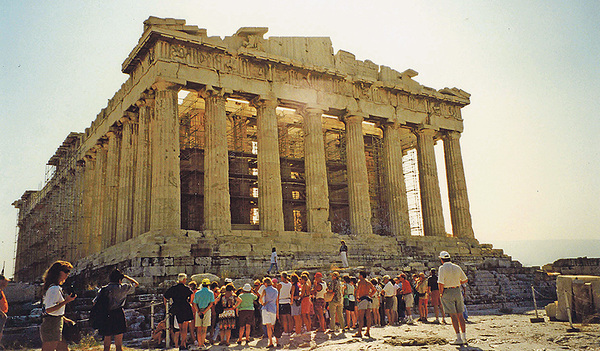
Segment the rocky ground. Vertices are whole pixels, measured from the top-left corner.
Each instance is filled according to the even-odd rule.
[[[371,330],[371,338],[360,339],[352,337],[353,332],[334,335],[314,332],[292,338],[284,336],[281,340],[283,349],[312,350],[326,351],[335,350],[408,350],[516,350],[521,351],[532,350],[600,350],[600,326],[596,324],[584,325],[576,324],[580,332],[568,332],[569,324],[565,322],[552,322],[545,318],[545,323],[531,323],[530,319],[536,315],[532,310],[521,309],[505,315],[496,310],[484,310],[471,313],[470,322],[467,326],[468,345],[459,347],[448,344],[455,338],[452,327],[448,325],[427,324],[418,322],[414,325],[376,327]],[[213,346],[209,349],[215,351],[230,350],[266,350],[267,340],[253,340],[249,346],[238,345],[234,343],[230,346]],[[78,350],[101,350],[100,345],[88,345],[77,346],[72,348]],[[139,340],[124,350],[143,350]]]

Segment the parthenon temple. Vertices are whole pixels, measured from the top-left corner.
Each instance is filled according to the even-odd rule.
[[[282,263],[287,269],[334,264],[341,238],[348,241],[353,261],[366,265],[447,250],[454,255],[478,255],[492,248],[480,245],[474,237],[460,146],[463,123],[460,110],[470,103],[470,95],[459,88],[432,89],[416,82],[414,69],[399,71],[355,58],[353,54],[340,50],[336,54],[328,37],[264,37],[268,28],[244,27],[229,37],[208,36],[206,31],[181,20],[150,17],[144,24],[144,33],[121,67],[129,77],[84,132],[71,132],[47,163],[52,172],[42,190],[25,192],[13,205],[19,209],[15,279],[35,281],[55,258],[76,262],[76,270],[82,274],[101,267],[119,266],[146,283],[179,273],[250,274],[264,270],[271,247],[277,247]],[[446,233],[438,172],[445,171],[452,233]],[[444,165],[436,164],[434,144],[443,143]]]

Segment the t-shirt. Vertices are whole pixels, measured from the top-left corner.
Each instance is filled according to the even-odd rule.
[[[3,291],[1,289],[0,291],[0,311],[1,311],[6,314],[8,311],[8,303],[6,299],[6,297]]]
[[[428,285],[430,289],[430,290],[435,291],[435,290],[439,290],[438,281],[437,283],[438,277],[436,276],[432,276],[428,278]]]
[[[125,283],[110,283],[102,288],[108,296],[108,306],[109,310],[114,310],[124,306],[125,305],[126,295],[131,294],[135,291],[135,286]]]
[[[405,279],[405,280],[402,281],[402,294],[405,294],[412,293],[412,287],[409,281]]]
[[[65,300],[63,296],[62,289],[59,285],[52,285],[46,292],[43,299],[43,303],[46,310],[57,305]],[[60,316],[64,315],[65,311],[65,307],[64,305],[58,309],[52,312],[46,312],[50,315],[55,316]]]
[[[350,284],[347,284],[346,287],[346,293],[348,296],[348,300],[351,301],[356,301],[356,299],[354,295],[355,289],[354,285]]]
[[[238,310],[242,311],[243,310],[254,310],[254,302],[257,298],[257,296],[252,293],[247,293],[245,292],[241,294],[240,293],[239,297],[242,301],[238,307]]]
[[[277,260],[277,254],[276,252],[272,252],[270,260],[271,263],[278,263],[276,262]]]
[[[383,290],[385,292],[385,296],[387,297],[391,297],[396,295],[396,288],[392,283],[391,281],[388,281],[384,287]]]
[[[193,303],[197,304],[199,309],[205,309],[211,303],[215,301],[214,294],[213,292],[206,287],[203,286],[202,289],[198,290],[195,295]]]
[[[184,306],[189,305],[189,300],[192,293],[191,289],[187,286],[182,283],[179,283],[169,288],[164,294],[165,299],[173,299],[173,308],[179,308],[180,306]]]
[[[279,292],[279,298],[280,296],[279,303],[282,304],[290,304],[291,302],[291,289],[292,285],[291,282],[287,282],[287,283],[282,281],[280,284],[281,284],[281,288]]]
[[[278,293],[277,289],[272,286],[267,286],[264,290],[263,305],[262,310],[273,313],[277,313],[277,301]]]
[[[461,281],[466,281],[467,277],[461,267],[451,262],[445,262],[438,270],[438,283],[443,284],[445,288],[457,287],[461,285]]]

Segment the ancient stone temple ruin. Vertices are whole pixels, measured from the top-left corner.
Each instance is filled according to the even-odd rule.
[[[272,246],[277,247],[283,269],[335,266],[340,238],[348,241],[353,264],[400,266],[403,259],[418,257],[437,263],[436,253],[444,248],[457,257],[482,262],[486,257],[506,258],[501,251],[478,243],[473,234],[460,146],[463,123],[460,110],[469,103],[469,94],[457,88],[432,89],[415,82],[415,70],[399,71],[367,61],[360,61],[346,51],[334,52],[329,37],[264,37],[268,28],[241,28],[233,35],[225,38],[208,36],[206,31],[181,20],[150,18],[144,22],[144,33],[121,67],[130,76],[83,133],[71,132],[49,161],[53,173],[41,191],[27,191],[14,204],[19,210],[19,228],[15,278],[19,280],[37,280],[51,261],[61,258],[76,262],[76,272],[90,275],[96,268],[120,266],[145,283],[184,271],[190,273],[210,272],[225,275],[264,273]],[[452,229],[450,234],[445,231],[438,172],[446,171]],[[445,165],[436,164],[434,143],[443,142]]]

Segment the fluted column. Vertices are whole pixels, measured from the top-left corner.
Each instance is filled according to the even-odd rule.
[[[181,227],[180,180],[180,159],[178,101],[177,102],[179,86],[165,82],[160,82],[153,85],[155,93],[155,107],[150,124],[150,135],[152,187],[151,200],[150,230],[177,230]]]
[[[358,114],[351,114],[343,118],[346,126],[346,150],[347,166],[348,188],[350,229],[352,234],[363,235],[368,235],[372,234],[371,216],[372,217],[370,202],[368,175],[364,145],[364,138],[362,130],[362,124],[364,117]]]
[[[121,143],[121,131],[114,128],[107,133],[108,141],[108,151],[106,165],[105,199],[103,212],[102,235],[102,249],[109,247],[116,243],[117,214],[118,208],[119,176],[120,147]]]
[[[83,193],[82,228],[80,238],[82,245],[80,257],[84,257],[90,254],[90,240],[91,242],[93,228],[92,223],[92,215],[94,204],[94,194],[96,186],[95,181],[95,165],[96,163],[95,158],[90,155],[86,155],[84,159],[84,178]]]
[[[253,103],[257,110],[257,139],[258,153],[257,157],[258,165],[258,193],[259,220],[260,230],[284,231],[283,205],[279,150],[277,117],[276,112],[277,100],[273,99],[268,100],[260,100]]]
[[[226,97],[219,92],[211,90],[200,92],[205,101],[205,142],[204,165],[204,227],[208,230],[231,230],[230,196],[229,189],[229,175],[228,148],[226,131],[227,125],[226,111],[225,109]]]
[[[306,189],[306,200],[308,232],[331,232],[331,224],[329,220],[329,202],[326,163],[324,145],[321,116],[323,112],[321,109],[308,108],[303,111],[304,123],[303,122],[304,137],[305,167]]]
[[[120,166],[119,189],[118,197],[117,230],[117,243],[126,241],[132,238],[133,222],[133,208],[135,164],[135,134],[137,134],[137,125],[133,120],[137,118],[134,113],[129,112],[122,120],[123,125],[122,132]]]
[[[407,135],[411,133],[410,129],[402,127],[399,123],[392,123],[384,125],[383,151],[384,195],[388,210],[388,221],[391,233],[396,236],[403,237],[407,237],[411,235],[406,188],[402,163],[402,141]]]
[[[417,138],[417,150],[420,192],[424,232],[424,236],[445,236],[445,230],[439,182],[435,157],[434,144],[435,129],[423,129],[414,130]]]
[[[452,228],[453,236],[461,238],[474,238],[471,216],[469,209],[469,204],[465,177],[460,145],[460,133],[455,131],[449,131],[443,136],[444,144],[444,152],[447,180]]]
[[[151,152],[149,130],[150,122],[153,118],[154,110],[154,96],[152,90],[138,103],[138,128],[136,148],[135,184],[134,197],[133,236],[137,236],[150,231],[151,190],[152,176]]]
[[[103,217],[104,205],[106,194],[106,177],[107,149],[105,143],[101,142],[97,147],[96,152],[96,161],[94,173],[94,186],[92,212],[91,214],[92,218],[91,239],[90,237],[89,254],[99,253],[102,249],[103,225]]]

